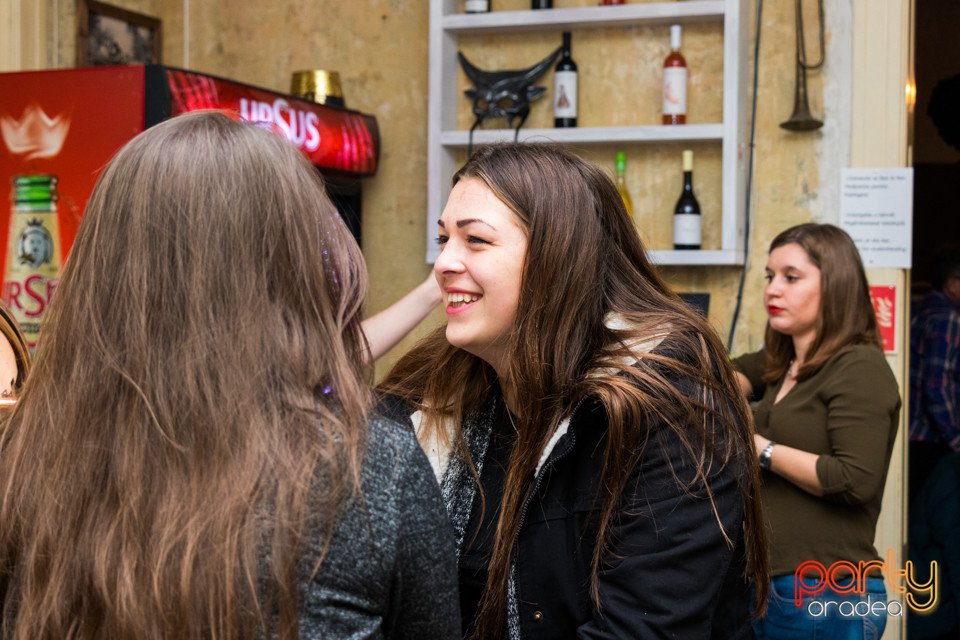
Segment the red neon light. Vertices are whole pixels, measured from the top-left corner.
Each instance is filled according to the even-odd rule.
[[[379,131],[374,117],[357,112],[329,107],[210,76],[176,69],[166,69],[167,81],[170,92],[171,117],[197,109],[221,109],[235,112],[245,120],[271,123],[302,151],[315,166],[332,172],[357,175],[372,175],[377,170],[379,139]]]

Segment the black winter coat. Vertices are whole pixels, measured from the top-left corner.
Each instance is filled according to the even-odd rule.
[[[579,404],[571,419],[561,424],[553,447],[539,470],[524,512],[514,552],[514,569],[508,608],[508,629],[510,640],[627,639],[743,640],[754,637],[750,621],[750,588],[746,579],[743,531],[744,499],[736,478],[743,465],[735,462],[708,479],[716,510],[702,488],[685,491],[695,472],[694,462],[676,434],[661,423],[650,424],[649,438],[640,461],[631,475],[611,533],[612,550],[599,571],[599,608],[590,599],[591,562],[596,539],[600,500],[597,494],[607,436],[607,419],[603,406],[589,398]],[[466,525],[477,490],[473,475],[453,457],[441,474],[441,489],[462,551]],[[467,444],[481,473],[499,393],[494,393],[485,407],[462,422]],[[389,399],[383,405],[395,420],[410,419],[410,411]],[[421,440],[436,470],[438,465],[427,444]],[[692,385],[681,381],[674,384],[692,391]],[[732,543],[724,538],[718,520]]]
[[[631,475],[611,538],[614,548],[599,572],[599,608],[589,598],[592,557],[596,538],[596,485],[601,472],[606,436],[606,416],[601,406],[584,404],[573,417],[568,433],[562,437],[539,473],[537,489],[528,502],[516,549],[516,594],[518,618],[523,639],[580,639],[667,638],[731,640],[754,637],[750,623],[750,591],[745,576],[743,529],[744,500],[731,471],[712,476],[709,483],[717,508],[716,514],[702,489],[687,495],[673,476],[668,459],[682,482],[692,480],[694,467],[677,436],[654,424],[641,461]],[[731,549],[718,525],[718,517],[734,544]]]

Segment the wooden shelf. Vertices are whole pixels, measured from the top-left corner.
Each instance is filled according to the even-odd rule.
[[[725,0],[694,0],[685,2],[663,2],[575,8],[562,8],[543,10],[511,11],[496,11],[480,14],[451,14],[444,17],[441,24],[443,31],[460,35],[494,30],[499,33],[540,30],[579,29],[585,28],[620,27],[635,24],[674,24],[689,21],[723,20],[725,12]]]
[[[704,266],[721,266],[725,265],[734,266],[743,264],[743,257],[742,252],[722,250],[653,250],[648,252],[648,258],[657,265],[666,266],[699,265]]]
[[[615,143],[622,142],[647,143],[721,141],[723,137],[723,124],[694,124],[690,125],[666,125],[603,127],[548,128],[533,129],[520,128],[518,140],[522,142],[591,143]],[[513,141],[515,133],[513,129],[479,129],[474,131],[473,140],[474,144],[486,144],[505,141]],[[456,130],[444,131],[440,134],[440,143],[446,147],[467,147],[469,143],[469,130]]]

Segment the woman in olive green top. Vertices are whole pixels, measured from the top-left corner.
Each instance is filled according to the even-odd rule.
[[[881,574],[872,572],[861,590],[839,594],[829,587],[817,594],[804,594],[799,605],[795,603],[795,571],[805,563],[804,572],[809,592],[817,588],[824,573],[836,562],[860,563],[879,559],[873,540],[900,409],[899,389],[882,353],[879,330],[858,250],[845,232],[831,225],[803,224],[780,233],[771,244],[766,271],[764,302],[769,315],[765,349],[733,360],[744,392],[755,400],[756,446],[763,472],[763,503],[769,527],[772,580],[767,615],[755,623],[755,632],[760,640],[880,638],[886,621],[886,597]],[[839,588],[851,583],[849,570],[835,575]]]

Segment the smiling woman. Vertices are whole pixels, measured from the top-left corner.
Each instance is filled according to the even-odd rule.
[[[501,377],[506,371],[508,342],[519,302],[522,268],[527,246],[526,235],[514,213],[479,179],[469,178],[455,184],[439,223],[438,243],[443,247],[433,269],[443,292],[447,318],[446,337],[450,343],[490,363]]]
[[[401,359],[382,384],[385,411],[413,424],[437,476],[457,538],[463,635],[476,640],[670,637],[735,639],[749,637],[749,587],[752,580],[763,601],[767,578],[748,411],[721,343],[709,325],[667,288],[649,261],[614,183],[604,172],[559,147],[537,143],[483,146],[458,173],[439,223],[440,255],[433,269],[443,291],[447,323]]]

